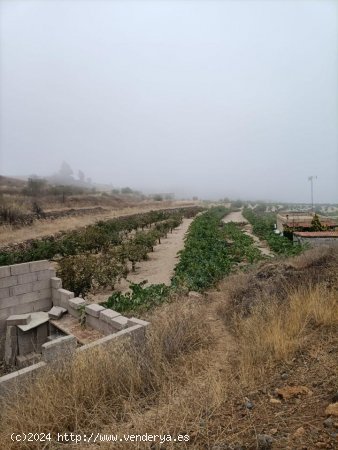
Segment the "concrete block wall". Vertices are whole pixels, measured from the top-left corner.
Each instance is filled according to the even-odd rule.
[[[41,261],[30,262],[8,266],[0,267],[0,357],[3,357],[4,349],[4,338],[6,326],[6,320],[10,315],[23,314],[38,311],[48,311],[52,306],[52,284],[51,280],[55,275],[55,270],[51,268],[50,262],[46,260]]]

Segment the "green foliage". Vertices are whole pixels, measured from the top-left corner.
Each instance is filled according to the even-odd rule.
[[[271,250],[276,253],[281,255],[288,256],[299,254],[304,248],[300,245],[293,245],[293,242],[286,237],[280,236],[274,233],[275,215],[274,213],[257,214],[250,209],[246,208],[243,212],[243,216],[252,224],[253,228],[253,232],[261,239],[266,240]]]
[[[178,210],[169,210],[151,211],[147,213],[124,216],[118,218],[105,221],[100,221],[94,225],[64,233],[56,237],[51,236],[41,239],[32,240],[23,248],[20,246],[11,250],[0,253],[0,265],[14,264],[18,263],[43,259],[51,259],[55,257],[63,257],[75,255],[85,252],[98,253],[113,245],[115,246],[120,245],[126,233],[160,222],[174,220],[164,225],[160,225],[160,233],[156,238],[162,237],[166,228],[168,231],[175,221],[179,221],[178,217],[195,215],[202,209],[197,207],[189,207]],[[3,216],[7,216],[11,212],[5,211]],[[1,209],[0,211],[0,220],[1,218]]]
[[[224,230],[226,238],[231,240],[229,251],[230,257],[232,262],[246,262],[253,263],[258,261],[262,259],[262,255],[259,249],[255,245],[253,239],[238,228],[238,225],[232,222],[224,224]]]
[[[101,304],[106,307],[122,313],[136,310],[140,313],[140,310],[147,310],[162,303],[170,294],[170,287],[163,284],[152,285],[145,287],[143,286],[148,282],[145,280],[140,283],[131,283],[130,286],[131,292],[124,294],[120,292],[114,292],[105,303]]]
[[[85,296],[90,290],[94,290],[100,287],[109,287],[113,289],[116,282],[120,280],[122,277],[127,275],[127,268],[125,264],[115,257],[113,253],[108,251],[98,255],[95,255],[90,253],[65,257],[59,263],[58,276],[62,278],[64,287],[74,292],[76,296]]]
[[[188,235],[185,241],[185,247],[180,253],[180,260],[175,269],[175,273],[172,281],[173,287],[183,287],[189,290],[193,290],[200,291],[209,287],[223,276],[230,271],[230,262],[228,256],[228,246],[224,238],[224,234],[220,220],[229,211],[223,207],[215,207],[196,218],[190,226]]]
[[[321,231],[325,230],[325,228],[321,223],[317,214],[315,214],[311,222],[311,230],[314,231]]]

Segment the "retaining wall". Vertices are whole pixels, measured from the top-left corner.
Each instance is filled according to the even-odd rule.
[[[50,268],[50,261],[37,261],[32,262],[0,267],[0,358],[3,357],[4,349],[4,337],[6,326],[6,319],[11,315],[22,314],[39,311],[48,311],[52,306],[52,289],[51,278],[55,276],[55,270]]]

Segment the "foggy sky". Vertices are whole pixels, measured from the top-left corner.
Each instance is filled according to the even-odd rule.
[[[337,2],[326,0],[201,1],[61,0],[2,0],[0,6],[1,67],[0,72],[0,175],[49,175],[58,170],[64,159],[77,172],[79,168],[95,181],[149,191],[176,192],[180,195],[197,195],[204,199],[229,196],[233,198],[310,202],[309,175],[318,175],[315,185],[315,202],[338,202],[338,49]]]

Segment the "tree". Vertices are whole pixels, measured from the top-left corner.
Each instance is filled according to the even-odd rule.
[[[69,180],[73,179],[72,174],[73,176],[73,171],[69,164],[67,162],[63,161],[62,163],[58,174],[60,178],[66,181],[67,180]]]
[[[311,227],[312,231],[323,231],[325,228],[321,223],[317,214],[315,214],[311,222]]]

